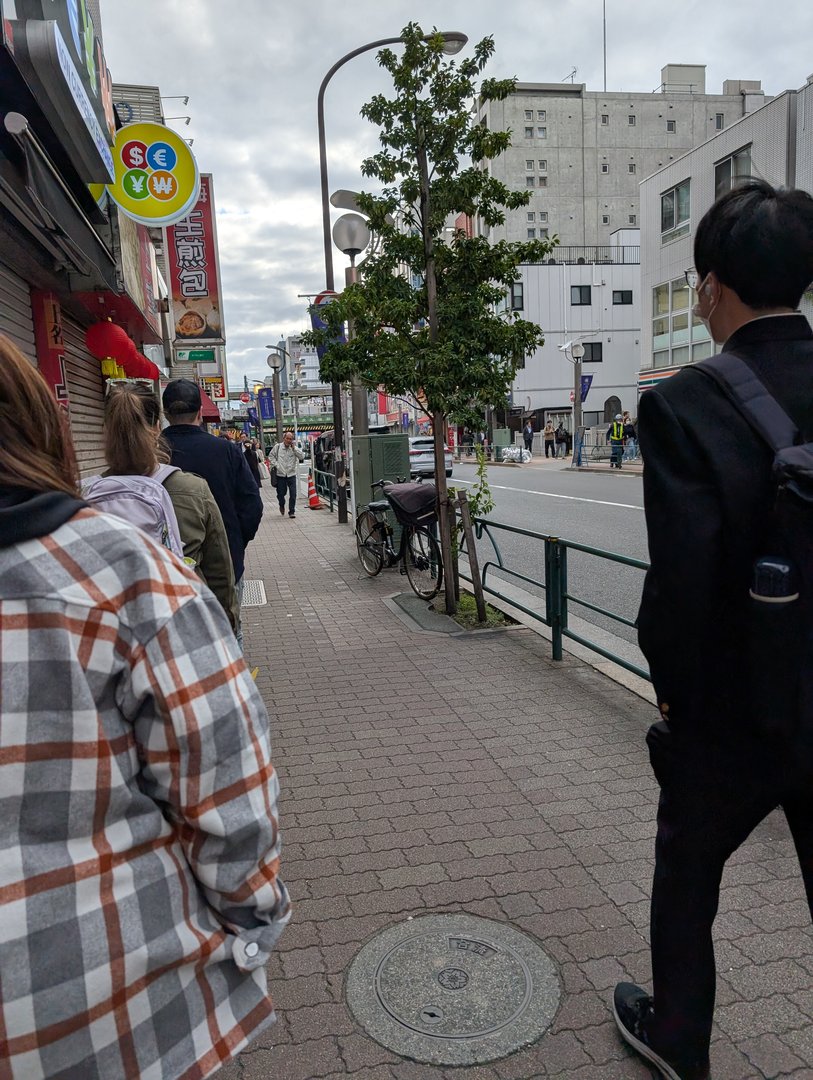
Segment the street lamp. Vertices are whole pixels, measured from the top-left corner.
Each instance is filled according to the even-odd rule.
[[[345,272],[345,282],[347,286],[358,282],[358,270],[355,257],[367,248],[371,235],[366,219],[358,214],[349,213],[341,216],[335,223],[333,229],[333,241],[340,250],[350,258],[350,265]],[[352,407],[352,432],[354,436],[365,436],[369,434],[369,422],[367,389],[355,375],[351,381]],[[354,326],[352,320],[348,320],[348,341],[354,337]]]
[[[401,43],[401,37],[391,37],[370,42],[347,53],[334,64],[326,74],[319,88],[317,100],[317,115],[320,167],[321,196],[326,289],[331,291],[335,288],[331,241],[329,193],[326,150],[324,110],[324,97],[327,86],[335,73],[346,63],[362,53],[386,46]],[[347,523],[347,501],[344,453],[344,435],[341,408],[341,386],[334,380],[332,386],[332,397],[334,420],[335,465],[337,486],[337,516],[340,523]],[[440,34],[444,41],[444,52],[448,55],[454,55],[462,49],[468,39],[462,32],[453,31]]]
[[[268,345],[269,354],[267,358],[267,363],[272,372],[273,378],[273,394],[276,428],[276,437],[277,443],[281,443],[283,439],[283,424],[280,381],[280,372],[285,362],[279,346]]]

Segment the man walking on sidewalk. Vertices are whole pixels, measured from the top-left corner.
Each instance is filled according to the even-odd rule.
[[[242,649],[242,631],[239,619],[239,610],[242,599],[245,548],[256,534],[263,512],[263,506],[258,487],[253,478],[241,447],[228,439],[219,439],[203,431],[201,424],[201,395],[198,385],[187,378],[169,382],[163,394],[164,414],[170,426],[161,433],[172,453],[171,464],[185,471],[194,473],[206,480],[221,513],[226,531],[235,576],[238,619],[235,635]]]
[[[294,519],[295,513],[297,490],[298,466],[304,459],[304,454],[295,446],[293,433],[285,432],[282,443],[277,443],[271,452],[270,459],[271,468],[276,470],[276,485],[280,514],[284,517],[286,492],[288,496],[288,516]]]
[[[646,736],[653,770],[661,788],[651,909],[653,996],[627,982],[616,987],[613,1010],[622,1037],[671,1080],[707,1080],[715,991],[715,967],[712,933],[725,861],[769,813],[781,805],[794,838],[809,903],[813,913],[813,772],[809,686],[811,601],[801,588],[798,632],[778,637],[773,652],[749,622],[758,606],[774,619],[786,604],[756,604],[761,595],[778,596],[752,579],[756,559],[783,551],[780,542],[802,545],[811,561],[810,505],[789,532],[792,491],[778,497],[772,471],[774,452],[717,377],[737,370],[738,357],[759,401],[775,414],[777,404],[797,427],[797,442],[813,441],[813,330],[796,308],[813,277],[813,197],[802,191],[776,190],[762,180],[736,186],[709,209],[697,228],[694,249],[696,270],[686,274],[698,297],[694,312],[723,347],[721,356],[677,375],[641,396],[638,434],[645,460],[644,495],[651,562],[638,619],[640,645],[649,662],[662,718]],[[754,706],[760,692],[767,705]]]

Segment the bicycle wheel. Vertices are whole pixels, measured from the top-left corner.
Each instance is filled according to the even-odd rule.
[[[424,527],[409,527],[404,553],[404,563],[407,577],[414,592],[423,599],[432,599],[440,590],[443,578],[442,558],[440,548],[434,536]]]
[[[381,533],[381,524],[372,512],[368,510],[362,510],[357,517],[355,533],[359,558],[364,570],[369,576],[373,577],[380,573],[384,564],[384,545]]]

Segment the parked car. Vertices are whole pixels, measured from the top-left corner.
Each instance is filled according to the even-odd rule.
[[[410,472],[412,478],[434,476],[435,467],[434,436],[416,436],[409,439]],[[451,477],[453,472],[453,456],[448,447],[444,445],[445,472],[447,477]]]

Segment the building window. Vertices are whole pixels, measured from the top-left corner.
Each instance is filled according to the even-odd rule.
[[[609,215],[602,215],[602,224],[605,225],[609,225],[610,223],[610,219]]]
[[[549,236],[549,230],[546,228],[540,228],[539,233],[540,239],[547,239]]]
[[[723,194],[751,175],[751,146],[742,149],[715,165],[715,199]]]
[[[601,114],[601,118],[600,121],[602,126],[609,126],[609,114]]]
[[[536,213],[532,211],[528,212],[527,213],[527,221],[530,222],[534,222],[536,218]]]
[[[715,113],[715,130],[722,130],[724,127],[724,113]]]
[[[525,138],[532,139],[534,135],[534,127],[525,127],[524,132],[525,130]]]
[[[602,342],[584,342],[584,350],[583,363],[599,363],[603,361],[603,346]]]
[[[633,226],[637,226],[637,215],[633,214],[629,214],[628,219],[629,225]]]
[[[538,187],[547,187],[547,177],[541,175],[538,179]]]
[[[533,121],[533,110],[527,108],[524,113],[526,121]]]
[[[527,231],[527,239],[531,239],[531,240],[536,238],[536,228],[529,228],[525,231]]]
[[[536,185],[536,177],[532,175],[528,175],[526,178],[526,188],[534,188]]]
[[[602,174],[606,174],[609,173],[609,164],[607,163],[602,163],[601,166],[601,170]]]
[[[636,126],[636,116],[633,114],[628,114],[628,126]]]
[[[537,127],[537,134],[538,138],[543,139],[547,138],[547,127]]]
[[[547,160],[543,159],[539,159],[538,164],[539,171],[543,172],[547,172]]]
[[[690,202],[690,183],[688,179],[661,195],[661,234],[662,244],[689,233]]]
[[[636,164],[634,163],[628,163],[628,171],[631,175],[636,173]]]
[[[511,284],[511,310],[516,311],[520,311],[524,310],[524,289],[523,282],[519,281]]]
[[[539,213],[539,218],[540,222],[548,222],[548,212],[543,211]]]
[[[690,309],[693,295],[684,277],[655,286],[652,293],[653,366],[660,367],[681,365],[700,358],[711,345],[708,334],[702,322],[693,315]]]
[[[631,305],[633,302],[633,295],[632,290],[614,290],[612,293],[612,301],[613,305]]]
[[[571,287],[571,306],[591,306],[591,285],[576,285]]]
[[[667,133],[676,133],[676,120],[667,120],[666,127]]]
[[[534,159],[526,159],[526,170],[530,171],[534,169]]]
[[[546,122],[546,110],[537,110],[537,120],[541,122]]]

